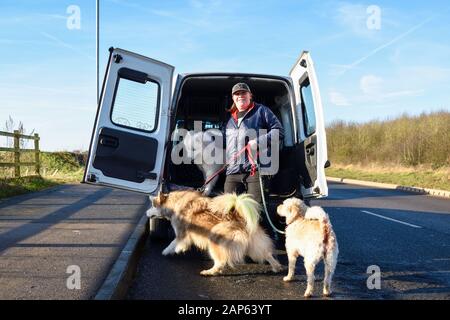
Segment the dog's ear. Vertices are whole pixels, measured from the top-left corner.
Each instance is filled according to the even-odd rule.
[[[299,206],[301,213],[302,216],[305,216],[308,209],[309,208],[304,201],[300,200],[299,205]]]
[[[288,207],[288,212],[289,210],[290,214],[286,216],[286,224],[290,224],[291,223],[298,217],[303,217],[299,204],[294,202],[291,202]]]
[[[304,201],[298,198],[292,198],[292,200],[291,204],[292,204],[298,208],[298,214],[299,214],[303,217],[304,217],[308,208]]]
[[[288,199],[285,204],[290,214],[286,216],[286,223],[288,224],[292,222],[297,218],[300,217],[300,218],[304,218],[307,208],[303,201],[301,199],[293,197],[293,198]]]

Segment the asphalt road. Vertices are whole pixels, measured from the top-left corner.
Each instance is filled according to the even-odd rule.
[[[149,204],[146,196],[130,192],[95,186],[75,184],[77,185],[64,185],[39,192],[22,195],[0,201],[0,300],[8,299],[90,299],[94,297]],[[74,271],[73,267],[79,268],[80,282],[79,287],[67,287],[67,280]]]
[[[450,299],[450,200],[400,191],[330,183],[329,197],[324,200],[312,201],[312,205],[322,205],[329,214],[336,233],[340,249],[338,263],[333,283],[334,294],[330,299]],[[161,252],[168,243],[154,242],[148,241],[138,267],[137,274],[128,294],[129,299],[301,299],[307,282],[301,258],[297,261],[296,282],[283,283],[282,278],[286,273],[286,269],[278,274],[271,273],[268,265],[246,264],[221,276],[206,278],[198,275],[202,269],[210,267],[212,263],[206,254],[192,250],[184,255],[169,257],[162,257]],[[367,283],[372,273],[367,270],[371,265],[373,269],[380,268],[380,288],[369,289]],[[323,273],[322,264],[316,270],[316,283],[315,298],[320,298]],[[279,261],[287,267],[287,260],[281,240],[277,243]],[[368,283],[377,284],[373,276]]]

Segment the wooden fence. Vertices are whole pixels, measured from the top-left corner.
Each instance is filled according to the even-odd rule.
[[[15,130],[14,133],[0,131],[0,136],[12,137],[14,140],[14,148],[8,148],[0,147],[0,151],[10,152],[14,152],[14,162],[0,162],[0,167],[14,167],[14,174],[15,178],[20,177],[20,170],[21,166],[35,166],[35,174],[40,175],[40,158],[39,141],[40,139],[38,134],[34,134],[34,136],[22,135],[19,131]],[[20,154],[29,152],[33,152],[35,156],[34,158],[35,162],[20,162]],[[20,139],[34,140],[34,149],[20,149]]]

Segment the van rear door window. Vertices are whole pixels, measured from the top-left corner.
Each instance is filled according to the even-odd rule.
[[[301,84],[300,89],[301,100],[304,126],[305,136],[309,136],[315,133],[316,129],[316,121],[315,114],[313,97],[310,83],[308,78]]]
[[[134,81],[123,78],[119,78],[116,89],[116,93],[111,115],[111,120],[114,124],[125,127],[151,132],[155,130],[158,113],[159,87],[158,83],[148,80],[144,83]]]

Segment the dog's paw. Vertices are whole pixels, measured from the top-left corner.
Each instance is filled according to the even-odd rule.
[[[331,290],[325,289],[323,291],[323,295],[324,297],[328,297],[331,296],[332,293]]]
[[[311,298],[312,296],[312,292],[308,292],[308,291],[304,293],[304,298]]]
[[[200,272],[200,275],[205,276],[213,276],[221,273],[221,271],[214,270],[210,269],[206,269],[208,270],[204,270]]]
[[[283,276],[283,281],[288,282],[294,280],[294,277],[292,276],[285,276],[284,278]]]
[[[167,248],[162,251],[162,255],[166,256],[171,255],[175,253],[171,248]]]
[[[283,266],[280,264],[278,265],[272,266],[272,271],[275,273],[281,272],[283,270]]]
[[[188,246],[177,246],[175,249],[175,253],[178,254],[186,252],[189,248]]]
[[[305,299],[306,298],[310,298],[313,294],[313,288],[309,287],[308,286],[304,294]]]

